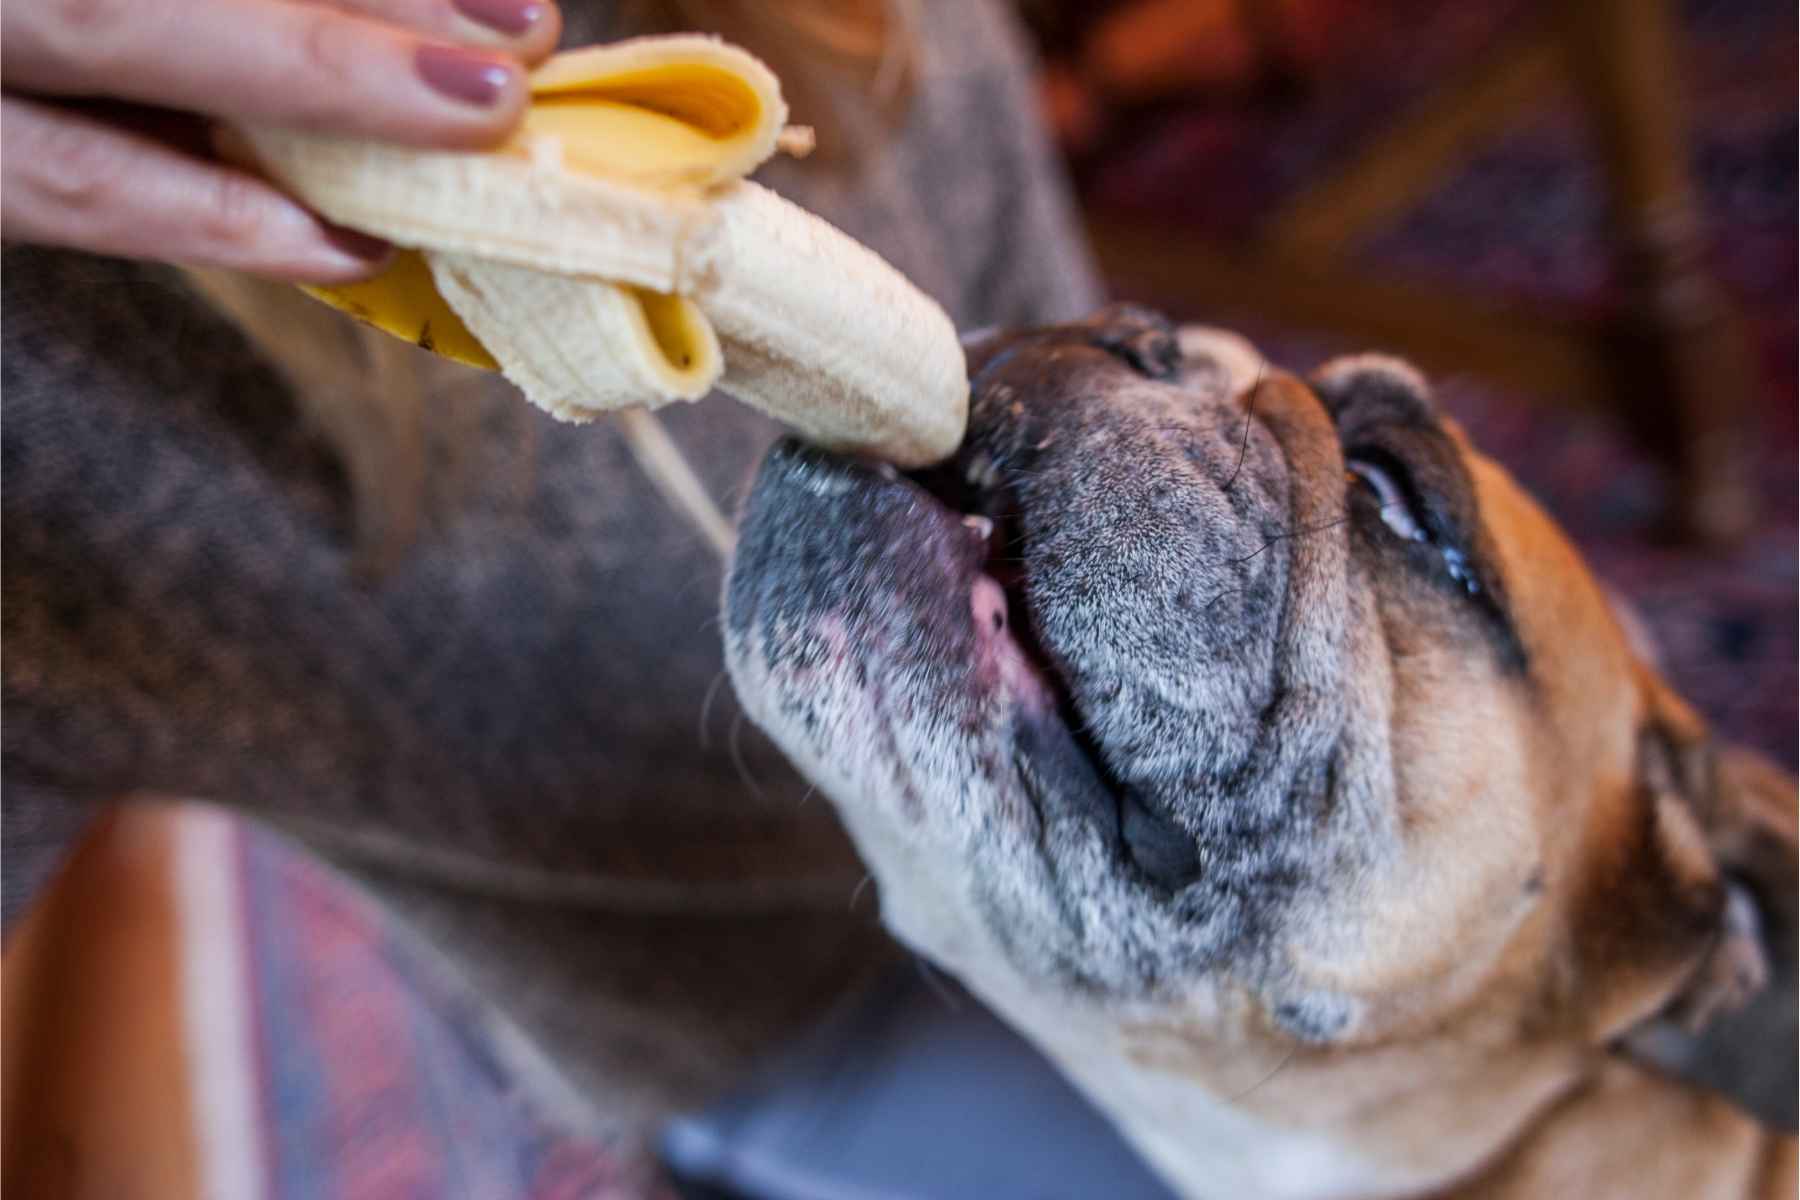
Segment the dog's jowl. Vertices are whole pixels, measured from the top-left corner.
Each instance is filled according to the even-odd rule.
[[[954,462],[910,477],[788,443],[771,453],[748,500],[725,602],[729,666],[748,711],[833,800],[880,884],[884,920],[899,938],[952,971],[1054,1059],[1179,1191],[1192,1196],[1792,1196],[1795,1146],[1720,1096],[1672,1078],[1663,1066],[1759,992],[1788,987],[1785,1055],[1792,1051],[1795,786],[1764,764],[1718,746],[1635,648],[1612,604],[1552,522],[1438,410],[1417,371],[1380,356],[1336,360],[1305,380],[1265,366],[1240,339],[1117,307],[1079,325],[986,336],[970,346],[971,434]]]

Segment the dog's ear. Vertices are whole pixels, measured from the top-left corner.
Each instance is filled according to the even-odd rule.
[[[1765,938],[1791,969],[1796,949],[1796,909],[1800,904],[1796,830],[1800,820],[1796,780],[1759,754],[1739,749],[1727,749],[1716,758],[1716,806],[1709,823],[1709,837],[1725,870],[1754,889],[1765,923]]]
[[[1754,933],[1766,981],[1785,973],[1791,983],[1795,968],[1797,888],[1796,847],[1797,803],[1796,782],[1766,759],[1748,750],[1728,748],[1713,756],[1711,806],[1703,818],[1708,840],[1724,876],[1733,902],[1740,901],[1749,909],[1741,919],[1727,917],[1728,928],[1741,934]],[[1735,1006],[1710,1004],[1704,995],[1688,1002],[1689,1024],[1700,1026],[1715,1009]],[[1714,956],[1733,954],[1730,946],[1722,943]],[[1752,952],[1744,949],[1737,954],[1740,960]]]
[[[1652,747],[1645,786],[1678,797],[1701,844],[1676,853],[1707,853],[1716,871],[1714,911],[1707,946],[1681,984],[1649,1019],[1640,1022],[1619,1041],[1622,1049],[1652,1065],[1730,1096],[1764,1118],[1792,1128],[1795,1122],[1796,1070],[1796,1001],[1797,875],[1796,824],[1800,811],[1794,779],[1757,754],[1733,748],[1715,748],[1696,732],[1697,723],[1675,702],[1663,705],[1670,718],[1649,736],[1662,743]],[[1684,814],[1676,810],[1663,818],[1681,823]]]

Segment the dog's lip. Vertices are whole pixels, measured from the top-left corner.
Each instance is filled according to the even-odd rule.
[[[1012,759],[1021,793],[1043,821],[1051,819],[1051,809],[1080,808],[1101,825],[1105,839],[1121,849],[1126,795],[1092,736],[1077,704],[1074,685],[1050,647],[1037,638],[1025,589],[1026,575],[1017,537],[1019,502],[978,448],[967,445],[951,462],[940,467],[904,474],[887,467],[863,477],[865,487],[903,489],[919,516],[919,525],[966,538],[955,550],[966,568],[955,577],[966,582],[974,647],[971,679],[977,694],[1004,696],[1015,712]],[[977,486],[976,507],[985,501],[993,511],[967,511],[964,504],[946,501],[949,473]]]
[[[1075,686],[1051,648],[1038,634],[1027,590],[1029,584],[1020,529],[1022,506],[1017,490],[1007,481],[977,437],[972,435],[952,458],[939,466],[905,473],[882,472],[889,482],[912,489],[913,498],[942,520],[957,522],[973,547],[969,579],[970,615],[982,665],[998,668],[996,672],[977,672],[977,678],[991,682],[1029,710],[1029,716],[1056,719],[1074,736],[1084,727],[1075,699]],[[1082,742],[1083,753],[1101,768],[1097,748]]]
[[[958,612],[967,623],[968,685],[976,695],[1001,695],[1029,717],[1052,716],[1077,729],[1070,685],[1052,654],[1042,647],[1030,629],[1021,548],[1015,541],[1017,506],[971,437],[953,458],[935,467],[903,472],[889,462],[813,449],[809,453],[838,461],[835,487],[853,489],[871,501],[883,496],[898,503],[877,506],[906,516],[902,522],[869,531],[895,547],[915,540],[949,570],[943,595],[949,606],[930,605],[915,618],[949,632]]]
[[[876,465],[873,479],[865,476],[865,486],[903,489],[914,505],[924,510],[919,523],[952,527],[950,536],[962,540],[957,556],[966,566],[956,576],[966,591],[977,665],[994,668],[976,675],[1036,709],[1063,708],[1069,688],[1055,661],[1020,622],[1028,620],[1022,560],[1009,557],[1014,523],[1011,513],[952,503],[945,495],[950,472],[966,472],[970,454],[966,451],[938,468],[903,473],[884,463]]]

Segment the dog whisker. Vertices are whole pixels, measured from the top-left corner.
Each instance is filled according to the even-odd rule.
[[[1336,519],[1312,527],[1288,531],[1274,535],[1255,551],[1240,558],[1226,560],[1221,565],[1239,565],[1255,558],[1279,542],[1325,532],[1347,523],[1351,518],[1351,514],[1346,513]]]
[[[1300,1047],[1294,1045],[1287,1053],[1270,1071],[1250,1087],[1228,1099],[1227,1103],[1234,1103],[1247,1097],[1268,1083],[1290,1063]]]
[[[741,732],[747,719],[740,711],[733,721],[728,738],[728,748],[733,765],[740,779],[755,798],[761,801],[767,801],[767,795],[751,774],[743,757],[741,743]]]
[[[951,1012],[960,1012],[962,1007],[961,1001],[939,976],[937,970],[923,957],[915,953],[911,955],[921,977]]]
[[[710,728],[710,718],[712,709],[721,685],[727,677],[727,671],[721,668],[710,683],[705,693],[699,716],[698,741],[701,752],[711,752]]]
[[[1230,476],[1221,487],[1220,491],[1230,491],[1240,473],[1246,457],[1256,397],[1263,379],[1263,374],[1267,360],[1259,362],[1257,376],[1250,390],[1245,408],[1244,427],[1237,461]]]
[[[717,582],[717,576],[710,577],[704,572],[696,572],[674,589],[671,595],[671,600],[678,600],[685,599],[699,585]],[[716,614],[710,620],[715,623],[720,619]]]
[[[1244,588],[1229,587],[1221,590],[1203,602],[1201,606],[1203,610],[1210,611],[1213,606],[1221,600],[1229,596],[1243,594]]]

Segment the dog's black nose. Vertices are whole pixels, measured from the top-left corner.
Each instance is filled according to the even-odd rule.
[[[1175,326],[1169,319],[1154,310],[1135,304],[1119,303],[1105,307],[1085,319],[1061,325],[1013,330],[985,330],[963,338],[972,387],[978,392],[989,379],[1022,352],[1037,350],[1053,353],[1070,346],[1086,346],[1109,354],[1139,373],[1153,379],[1170,379],[1178,374],[1183,360]]]
[[[1156,380],[1175,376],[1181,362],[1181,352],[1174,325],[1163,314],[1139,305],[1119,303],[1103,309],[1081,324],[1089,330],[1090,343],[1120,358],[1138,372]]]

